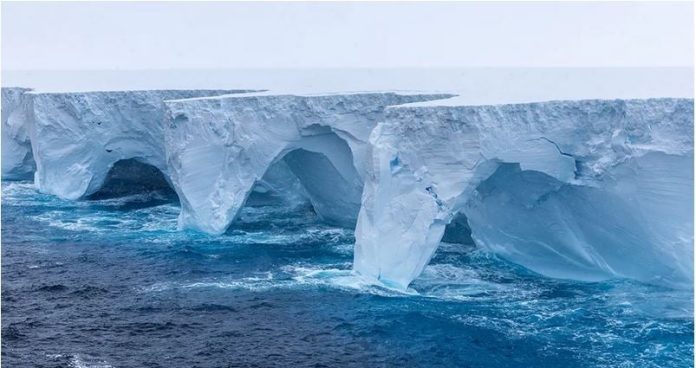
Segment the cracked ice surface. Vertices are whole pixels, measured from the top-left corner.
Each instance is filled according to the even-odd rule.
[[[570,101],[494,106],[437,106],[438,102],[389,108],[384,122],[377,125],[369,139],[373,149],[373,163],[367,176],[356,232],[355,270],[403,288],[420,274],[436,250],[446,226],[457,212],[466,215],[475,244],[535,271],[549,276],[592,281],[612,277],[625,277],[677,286],[690,286],[693,272],[693,100],[653,99],[649,100],[620,100]]]

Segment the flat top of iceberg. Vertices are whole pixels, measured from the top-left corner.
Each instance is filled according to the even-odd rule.
[[[674,97],[693,98],[693,72],[692,68],[667,67],[663,68],[389,68],[339,69],[335,68],[303,69],[165,70],[117,71],[3,71],[3,84],[9,86],[24,86],[33,88],[39,92],[109,91],[128,90],[179,89],[219,89],[270,90],[272,94],[316,95],[329,91],[340,93],[355,91],[394,91],[402,94],[415,91],[458,94],[457,100],[449,101],[453,104],[482,105],[562,100],[597,99],[641,99],[659,97]]]
[[[597,98],[585,99],[562,99],[544,100],[532,102],[518,102],[487,104],[473,104],[464,96],[455,96],[448,98],[440,99],[407,103],[399,105],[389,106],[386,109],[396,109],[427,108],[433,107],[444,108],[471,107],[482,107],[511,106],[516,105],[521,106],[533,104],[551,104],[574,103],[593,103],[611,101],[638,102],[668,100],[688,100],[693,101],[693,98],[685,97],[660,97],[638,98],[613,98],[601,99]]]
[[[357,95],[367,95],[386,94],[388,93],[402,95],[408,95],[439,94],[452,96],[456,96],[439,91],[414,91],[390,90],[368,91],[343,91],[313,92],[304,92],[290,93],[281,91],[267,90],[267,91],[227,94],[216,95],[188,98],[167,100],[166,102],[193,101],[200,100],[213,100],[223,98],[227,98],[244,99],[258,97],[281,97],[285,96],[302,97],[344,96]]]
[[[255,93],[263,90],[231,89],[138,89],[116,90],[86,90],[64,91],[36,90],[37,89],[23,88],[27,90],[26,94],[38,95],[49,94],[83,94],[87,95],[108,94],[133,93],[160,93],[164,94],[177,93],[182,93],[194,91],[201,93],[209,93],[213,96],[240,94],[241,93]],[[16,87],[2,87],[5,88],[18,88]]]

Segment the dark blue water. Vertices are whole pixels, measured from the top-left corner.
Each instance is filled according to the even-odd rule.
[[[36,193],[30,183],[2,183],[2,367],[416,367],[688,367],[693,365],[693,304],[691,291],[677,291],[625,281],[585,283],[548,279],[465,245],[443,244],[424,273],[406,293],[388,289],[351,274],[353,231],[322,225],[308,208],[289,212],[278,206],[248,207],[229,233],[216,237],[176,231],[177,203],[168,195],[154,193],[91,201],[69,202]]]

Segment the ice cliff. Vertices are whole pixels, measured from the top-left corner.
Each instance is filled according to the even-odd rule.
[[[309,201],[319,217],[329,223],[356,228],[355,272],[404,288],[425,268],[446,234],[445,241],[468,242],[546,276],[592,281],[617,277],[690,288],[693,278],[693,99],[600,100],[564,101],[488,106],[467,106],[448,98],[452,95],[381,92],[311,95],[260,93],[227,90],[84,92],[51,93],[2,88],[2,173],[4,179],[22,179],[33,173],[37,189],[68,199],[86,198],[99,190],[109,176],[126,174],[128,180],[162,180],[176,191],[181,204],[179,227],[197,229],[214,235],[226,231],[249,198],[281,197],[289,206]],[[145,170],[132,163],[149,165]]]
[[[244,91],[214,90],[154,90],[150,91],[115,91],[103,92],[49,93],[29,92],[24,94],[25,124],[28,131],[36,165],[35,184],[40,191],[68,199],[78,199],[94,193],[100,188],[113,165],[121,160],[132,159],[157,168],[167,176],[163,130],[165,107],[163,100],[235,93]]]
[[[261,180],[268,169],[283,162],[301,182],[317,214],[327,222],[350,227],[354,226],[360,208],[364,176],[370,161],[369,135],[376,123],[382,119],[386,106],[444,98],[451,95],[430,95],[383,93],[367,93],[324,95],[275,95],[267,94],[230,96],[167,101],[169,124],[165,132],[169,173],[182,205],[179,221],[181,227],[198,229],[218,235],[227,229],[245,203],[255,184]]]
[[[679,286],[691,285],[693,271],[693,100],[654,99],[650,100],[573,101],[474,107],[427,104],[391,108],[371,134],[372,159],[368,169],[357,228],[354,267],[358,272],[403,287],[419,275],[436,250],[448,223],[456,216],[465,216],[477,245],[544,275],[591,281],[614,277],[624,277]]]
[[[30,90],[26,88],[11,88],[2,87],[2,110],[1,114],[2,120],[2,177],[6,180],[17,180],[28,179],[32,177],[35,169],[35,165],[31,151],[31,145],[26,128],[24,123],[26,119],[24,115],[23,102],[25,93]]]

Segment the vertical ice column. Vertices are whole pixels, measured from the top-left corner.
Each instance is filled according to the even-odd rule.
[[[35,167],[28,135],[26,129],[26,118],[25,93],[31,90],[24,88],[11,88],[3,87],[2,90],[2,164],[2,178],[5,180],[20,180],[32,178]]]
[[[435,122],[413,116],[403,116],[392,122],[386,122],[377,126],[370,137],[373,149],[372,165],[363,192],[363,201],[356,230],[356,242],[354,258],[354,269],[361,274],[377,278],[385,283],[404,288],[421,273],[438,247],[446,226],[457,211],[463,198],[470,189],[469,182],[477,176],[477,164],[481,158],[478,130],[472,125],[455,123],[441,127]]]
[[[390,162],[398,161],[399,158],[375,157],[375,164],[379,166],[376,171],[377,180],[368,182],[364,187],[363,202],[356,229],[356,243],[354,257],[354,269],[362,274],[374,277],[385,283],[401,287],[405,287],[420,274],[431,258],[443,236],[445,227],[449,220],[450,211],[433,193],[407,169],[390,167]]]

